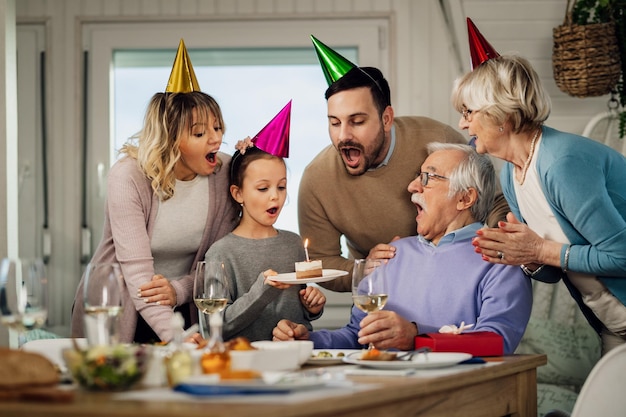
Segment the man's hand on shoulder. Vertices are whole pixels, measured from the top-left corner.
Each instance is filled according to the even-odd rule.
[[[372,260],[385,260],[392,259],[395,255],[396,250],[395,246],[390,244],[401,238],[399,236],[395,236],[389,244],[384,243],[380,243],[373,247],[369,252],[367,259]]]

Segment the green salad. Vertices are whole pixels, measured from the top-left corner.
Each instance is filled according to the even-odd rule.
[[[139,381],[143,375],[146,367],[147,356],[144,346],[126,345],[115,345],[113,346],[101,346],[91,347],[85,350],[68,349],[64,353],[65,362],[75,381],[83,387],[93,390],[121,390],[129,388]]]

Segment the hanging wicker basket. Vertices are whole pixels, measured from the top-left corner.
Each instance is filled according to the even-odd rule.
[[[587,97],[600,96],[610,93],[617,83],[620,77],[621,71],[619,48],[614,23],[612,22],[582,25],[572,24],[570,2],[568,2],[564,24],[553,29],[553,50],[552,61],[554,78],[560,90],[574,97]]]

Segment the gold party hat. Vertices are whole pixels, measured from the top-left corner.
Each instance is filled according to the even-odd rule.
[[[185,93],[197,91],[201,91],[194,72],[192,64],[187,52],[183,39],[181,39],[179,45],[170,76],[165,92]]]

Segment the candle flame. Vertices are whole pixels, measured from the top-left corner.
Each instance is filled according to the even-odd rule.
[[[306,257],[306,261],[309,262],[310,262],[308,251],[308,238],[306,238],[304,242],[304,248]]]

